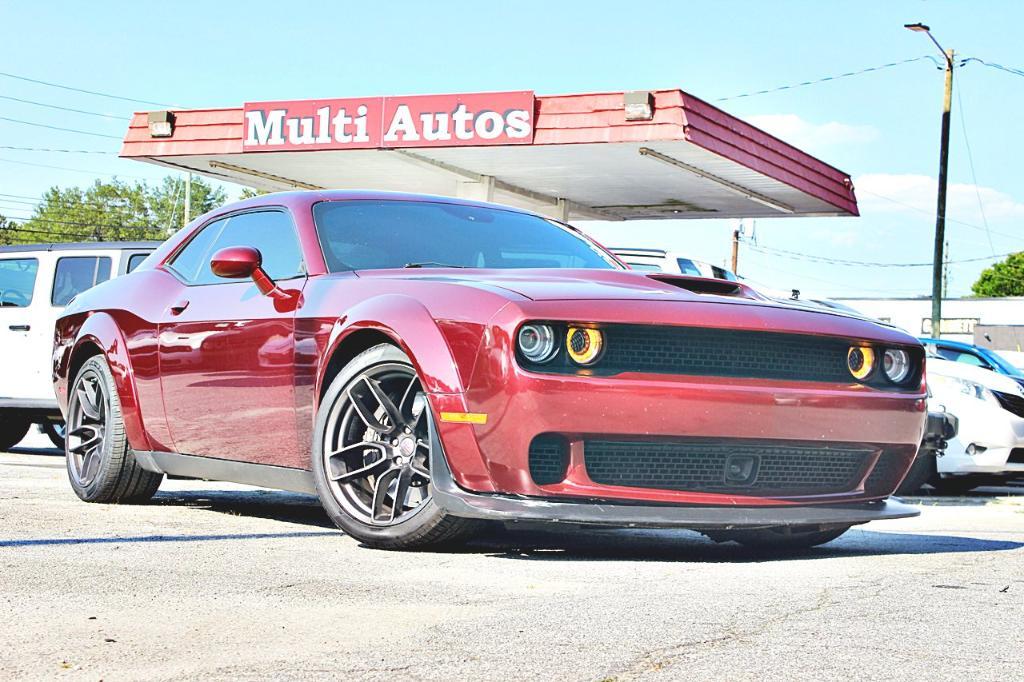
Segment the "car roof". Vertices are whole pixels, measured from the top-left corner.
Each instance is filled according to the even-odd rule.
[[[953,349],[977,351],[984,351],[985,349],[976,345],[960,341],[955,341],[951,340],[920,337],[919,339],[922,343],[929,344],[943,345]]]
[[[31,244],[0,246],[0,254],[7,253],[13,253],[65,251],[73,250],[80,251],[117,250],[153,250],[163,242],[156,241],[119,241],[117,242],[75,242]]]

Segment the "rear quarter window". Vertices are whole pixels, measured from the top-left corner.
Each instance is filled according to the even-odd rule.
[[[56,264],[51,299],[51,303],[55,306],[66,306],[75,296],[99,283],[110,279],[112,258],[105,256],[75,256],[59,258]]]

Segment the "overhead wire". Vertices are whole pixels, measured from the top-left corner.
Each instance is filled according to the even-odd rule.
[[[4,77],[56,88],[102,97],[111,99],[170,108],[185,108],[180,105],[157,102],[134,98],[71,86],[15,74],[4,72],[0,72],[0,77]]]
[[[122,140],[122,137],[107,134],[62,127],[28,121],[2,116],[0,116],[0,120],[25,125],[50,129],[64,132],[68,132],[112,139]]]
[[[130,121],[130,117],[114,115],[67,107],[24,99],[6,95],[0,95],[0,99],[12,101],[31,105],[41,107],[93,116],[123,121]]]
[[[985,212],[976,175],[971,146],[967,131],[966,119],[961,97],[960,87],[957,82],[955,89],[957,100],[957,106],[966,150],[974,189],[980,213],[991,253],[995,256],[995,248],[992,241],[992,235]]]

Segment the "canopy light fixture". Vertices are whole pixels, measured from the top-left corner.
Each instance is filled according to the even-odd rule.
[[[625,119],[628,121],[652,120],[654,111],[654,98],[652,93],[648,91],[633,91],[624,93],[624,103]]]
[[[174,113],[170,111],[157,111],[155,112],[148,112],[148,126],[151,137],[158,138],[165,138],[172,137],[174,129],[175,119]]]

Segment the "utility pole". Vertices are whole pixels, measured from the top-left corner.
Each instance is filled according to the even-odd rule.
[[[738,258],[740,238],[740,229],[736,228],[733,232],[732,237],[731,265],[731,269],[734,274],[736,274],[738,269]]]
[[[183,221],[183,226],[185,226],[191,221],[191,196],[192,174],[191,172],[187,173],[185,192],[185,199]]]
[[[928,26],[921,23],[904,25],[907,29],[926,34],[943,54],[946,63],[945,74],[945,85],[941,126],[935,237],[934,242],[932,285],[931,334],[935,338],[941,338],[941,311],[943,288],[946,201],[947,193],[949,141],[951,118],[951,105],[955,51],[944,49],[932,35]]]

